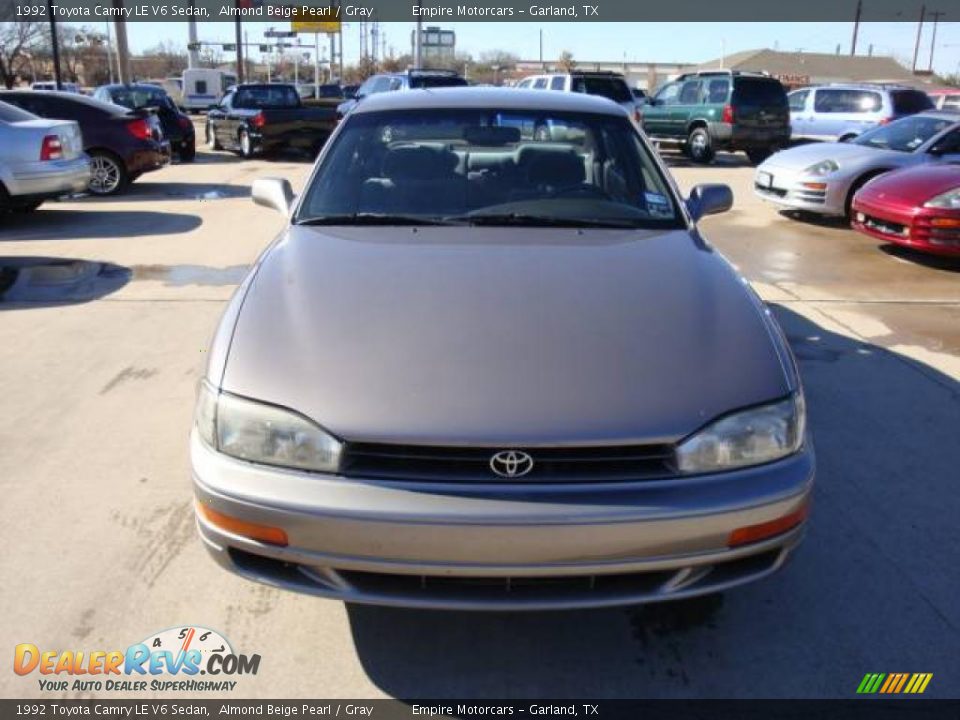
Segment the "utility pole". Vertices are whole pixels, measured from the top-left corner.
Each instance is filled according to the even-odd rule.
[[[920,17],[918,25],[917,34],[913,59],[912,68],[913,72],[916,72],[921,39],[922,31],[925,15],[925,5],[921,6]]]
[[[235,39],[237,51],[236,62],[237,81],[239,85],[245,82],[243,36],[240,17],[240,0],[235,0],[235,6],[237,14],[235,22]]]
[[[47,0],[47,15],[49,19],[51,38],[52,57],[53,63],[55,86],[57,90],[62,90],[62,82],[59,53],[59,43],[56,23],[51,5],[51,0]]]
[[[115,22],[118,63],[118,81],[122,84],[129,84],[132,80],[132,76],[128,43],[126,29],[126,23],[122,19]],[[124,0],[113,0],[112,4],[115,9],[120,10],[117,14],[122,17],[122,10],[124,6]]]
[[[115,83],[114,69],[113,46],[110,24],[110,22],[106,22],[106,33],[107,55],[108,72],[110,85]]]
[[[541,27],[539,30],[539,63],[541,67],[541,70],[543,70],[543,30]]]
[[[415,41],[414,50],[414,64],[416,69],[420,69],[422,66],[422,21],[418,12],[417,16]],[[417,5],[418,11],[420,8],[420,2],[418,0]]]
[[[862,11],[862,0],[858,0],[856,8],[854,26],[851,47],[851,56],[856,55],[856,50],[858,34]]]
[[[197,30],[197,23],[193,14],[195,6],[195,0],[189,0],[189,7],[191,14],[188,20],[188,40],[190,45],[195,47],[198,41]],[[200,65],[199,50],[188,50],[188,68],[198,68]]]
[[[938,23],[939,19],[947,13],[940,11],[932,11],[930,14],[933,19],[933,24],[929,64],[929,72],[933,72],[934,55]]]

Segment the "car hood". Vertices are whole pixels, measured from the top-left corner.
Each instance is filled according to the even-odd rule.
[[[846,164],[873,163],[883,163],[885,159],[892,157],[902,159],[905,153],[859,145],[852,143],[809,143],[778,152],[761,165],[761,169],[765,166],[802,170],[822,161],[833,160],[842,166]]]
[[[373,442],[530,446],[549,444],[663,442],[678,440],[729,410],[786,396],[793,382],[783,349],[758,299],[721,256],[683,232],[465,227],[385,228],[292,227],[262,259],[239,313],[221,384],[225,391],[295,409],[343,439]]]
[[[960,188],[960,166],[949,164],[928,164],[923,166],[904,169],[882,175],[869,183],[861,192],[867,198],[913,207],[917,207],[941,194]]]

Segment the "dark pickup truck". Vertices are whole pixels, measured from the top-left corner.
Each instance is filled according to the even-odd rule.
[[[303,104],[294,86],[285,84],[241,84],[230,89],[219,104],[208,109],[205,140],[211,149],[228,149],[238,152],[244,157],[251,157],[259,151],[265,153],[285,148],[301,149],[316,155],[337,124],[336,110],[332,107],[308,107]]]

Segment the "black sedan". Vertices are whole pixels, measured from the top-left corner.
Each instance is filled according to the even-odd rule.
[[[95,91],[93,97],[98,100],[119,105],[134,110],[153,108],[157,112],[165,138],[169,140],[173,149],[177,154],[181,162],[193,162],[196,154],[195,131],[191,118],[179,110],[163,88],[152,84],[141,83],[137,84],[115,84],[102,86]]]
[[[170,162],[171,155],[170,144],[164,137],[158,117],[151,112],[129,109],[72,93],[48,91],[2,91],[0,100],[16,106],[41,117],[76,121],[80,126],[85,151],[91,158],[91,178],[88,189],[94,195],[111,195],[122,191],[141,174],[162,168]]]

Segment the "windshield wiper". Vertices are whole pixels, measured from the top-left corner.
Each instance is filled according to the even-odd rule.
[[[344,214],[335,214],[298,219],[295,225],[363,225],[386,226],[435,226],[458,225],[463,223],[451,219],[424,217],[412,215],[376,213],[346,213]]]
[[[607,228],[634,229],[640,227],[638,223],[630,220],[570,218],[564,218],[516,213],[503,213],[499,214],[482,214],[461,216],[453,219],[472,225],[501,226],[550,227],[589,228]]]

